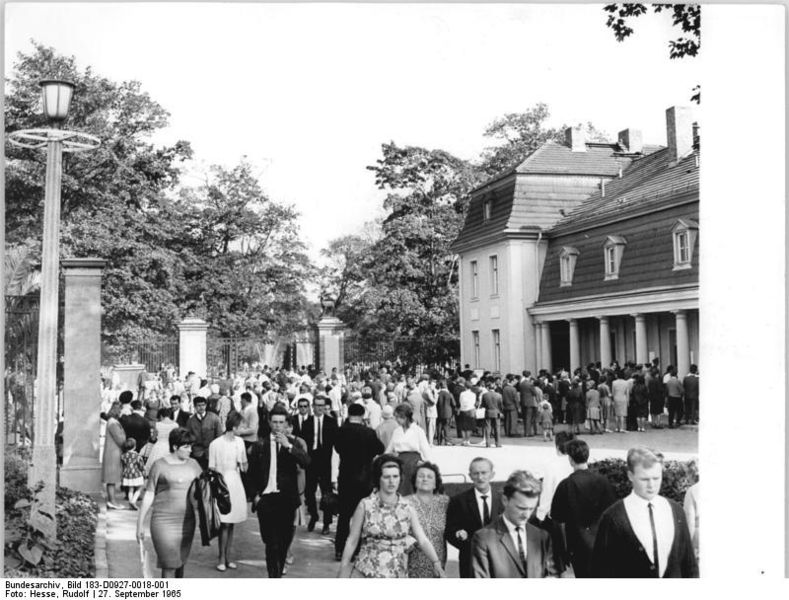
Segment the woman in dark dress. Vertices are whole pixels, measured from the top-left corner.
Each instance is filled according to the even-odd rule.
[[[577,434],[581,434],[581,425],[586,421],[586,415],[585,396],[579,378],[574,378],[572,386],[567,395],[567,409],[569,426],[571,431]]]
[[[635,416],[637,423],[637,431],[641,432],[645,432],[645,427],[649,412],[649,397],[647,388],[643,376],[639,374],[634,376],[634,383],[632,388],[630,397],[634,410]]]
[[[191,433],[180,427],[170,432],[169,438],[170,454],[156,461],[151,468],[137,522],[137,540],[144,540],[144,521],[149,509],[153,508],[150,524],[151,537],[157,554],[157,566],[161,569],[163,578],[183,577],[185,564],[189,555],[196,526],[195,509],[189,494],[192,484],[202,471],[198,463],[190,457],[192,443],[194,439]]]

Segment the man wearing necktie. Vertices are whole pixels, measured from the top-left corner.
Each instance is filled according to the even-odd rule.
[[[471,538],[476,531],[487,525],[501,513],[501,500],[499,494],[494,494],[490,482],[494,475],[493,465],[490,459],[479,457],[473,459],[469,467],[469,475],[473,483],[473,488],[452,497],[448,505],[445,534],[445,539],[459,550],[459,569],[461,578],[474,578],[471,561]]]
[[[481,578],[536,578],[555,577],[557,573],[554,567],[552,546],[550,534],[528,522],[538,505],[541,489],[540,481],[527,471],[516,471],[509,477],[503,489],[503,513],[495,520],[475,533],[471,541],[472,568],[474,577]]]
[[[261,536],[265,545],[266,561],[269,578],[281,578],[288,548],[292,540],[295,512],[300,503],[297,479],[297,466],[306,467],[309,463],[309,456],[295,443],[295,437],[285,435],[285,431],[289,416],[283,406],[275,405],[268,414],[271,433],[257,442],[250,448],[248,476],[254,495],[252,502],[253,511],[257,511]]]
[[[657,577],[690,578],[698,577],[698,568],[684,511],[679,504],[659,495],[662,479],[663,455],[644,447],[629,449],[627,457],[627,474],[633,488],[631,494],[615,503],[602,514],[592,554],[592,574],[597,577],[614,578],[650,578]]]
[[[304,434],[303,438],[306,442],[309,450],[310,463],[306,470],[305,502],[310,516],[308,530],[313,531],[318,518],[318,510],[316,500],[316,491],[319,485],[322,498],[332,491],[331,475],[332,465],[331,465],[334,442],[337,429],[336,421],[326,415],[327,401],[326,397],[319,395],[314,399],[313,406],[314,415],[307,422],[303,430]],[[322,535],[328,535],[332,519],[332,514],[324,511]]]

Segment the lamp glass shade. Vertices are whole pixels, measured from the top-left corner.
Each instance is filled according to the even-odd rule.
[[[42,90],[42,100],[43,114],[49,119],[55,121],[61,121],[65,120],[68,114],[74,87],[72,83],[61,80],[44,80],[40,82]]]

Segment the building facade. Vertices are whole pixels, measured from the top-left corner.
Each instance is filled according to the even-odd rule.
[[[621,131],[617,144],[585,143],[577,130],[568,130],[565,144],[547,142],[516,168],[474,190],[464,228],[453,247],[460,259],[461,361],[474,367],[502,372],[518,372],[523,369],[574,369],[590,362],[635,361],[640,363],[656,358],[685,372],[691,362],[698,363],[698,154],[694,150],[691,110],[677,106],[667,111],[668,147],[643,146],[638,130]]]

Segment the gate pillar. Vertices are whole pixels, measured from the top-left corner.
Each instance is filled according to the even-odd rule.
[[[327,375],[331,373],[332,368],[336,368],[339,373],[344,372],[344,332],[346,328],[346,324],[339,319],[333,316],[325,316],[318,322],[319,348],[319,366]]]

